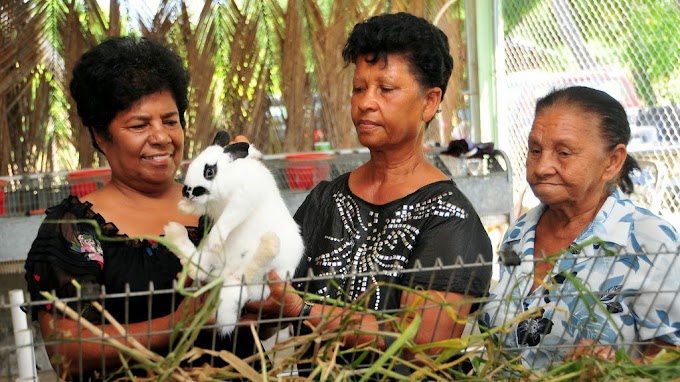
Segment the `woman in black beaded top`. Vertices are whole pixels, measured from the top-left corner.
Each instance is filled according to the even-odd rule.
[[[490,264],[492,250],[489,238],[473,206],[449,178],[426,159],[423,150],[424,133],[437,112],[444,95],[453,66],[446,34],[425,19],[405,13],[378,15],[355,25],[342,52],[345,61],[355,65],[351,101],[351,115],[360,143],[370,150],[370,160],[353,171],[316,186],[295,215],[305,241],[306,251],[296,276],[303,277],[311,270],[317,276],[347,275],[355,270],[374,274],[334,279],[335,284],[326,282],[324,277],[316,277],[307,285],[294,285],[298,289],[332,298],[355,300],[380,282],[396,283],[423,290],[434,301],[457,307],[457,321],[438,307],[421,308],[422,323],[414,341],[418,343],[427,343],[460,336],[472,306],[463,299],[484,296],[487,292],[491,274]],[[276,295],[277,287],[272,283],[272,297],[263,304],[251,304],[252,309],[270,309],[273,315],[281,311],[287,316],[304,315],[313,324],[318,324],[322,316],[337,318],[336,323],[348,313],[342,309],[322,304],[305,304],[296,294]],[[415,305],[417,296],[380,285],[372,295],[367,307],[371,309],[393,309]],[[480,265],[435,272],[400,273],[419,264],[424,267],[434,266],[438,258],[443,265],[476,263],[481,259]],[[348,339],[348,345],[370,342],[385,348],[386,340],[370,335],[355,335]],[[374,315],[357,315],[367,333],[378,329]],[[283,309],[275,301],[285,301]]]

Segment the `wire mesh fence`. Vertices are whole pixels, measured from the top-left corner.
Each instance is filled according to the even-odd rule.
[[[676,1],[607,0],[594,2],[587,0],[541,0],[535,1],[507,0],[503,3],[503,31],[505,59],[498,69],[499,129],[500,147],[507,152],[515,172],[514,192],[516,196],[522,195],[525,188],[526,139],[532,123],[535,101],[552,89],[572,85],[585,85],[605,91],[621,102],[628,113],[632,134],[629,150],[637,159],[653,162],[665,176],[659,178],[654,194],[659,213],[679,225],[680,203],[678,181],[680,174],[680,89],[680,9]]]
[[[80,198],[104,186],[110,180],[111,174],[109,167],[96,169],[86,169],[69,172],[57,172],[0,178],[0,217],[12,217],[42,214],[46,208],[56,205],[71,194]],[[279,189],[287,194],[306,193],[321,181],[331,179],[339,175],[352,170],[368,160],[368,152],[360,150],[348,150],[344,152],[284,154],[266,157],[263,162],[268,166],[275,178]],[[178,175],[178,180],[182,179],[189,162],[183,162]]]
[[[10,177],[0,180],[0,213],[0,217],[5,216],[21,216],[41,213],[44,208],[57,204],[69,195],[71,191],[68,179],[65,172],[58,173],[27,175],[19,177]]]
[[[98,168],[73,171],[0,178],[0,217],[7,217],[42,214],[46,208],[56,205],[70,195],[82,197],[93,191],[102,187],[110,180],[111,174],[109,168]],[[271,171],[292,212],[299,206],[308,192],[321,181],[329,180],[355,169],[369,160],[370,155],[367,149],[359,149],[329,152],[311,152],[264,156],[263,162]],[[427,159],[448,176],[455,179],[460,188],[473,202],[483,216],[509,216],[512,206],[512,195],[504,191],[510,190],[512,181],[511,172],[507,156],[499,151],[492,155],[468,160],[477,162],[477,168],[471,168],[470,163],[461,171],[457,169],[458,163],[465,164],[464,159],[440,155],[439,151],[433,150],[427,153]],[[182,179],[189,162],[183,162],[177,178]],[[483,197],[493,192],[503,196],[500,198],[487,198]],[[489,190],[480,192],[481,182],[485,182],[483,188]]]
[[[30,360],[41,365],[41,349],[50,349],[54,370],[41,370],[41,381],[56,377],[80,379],[198,380],[204,378],[259,380],[400,380],[576,380],[586,374],[588,380],[645,377],[649,380],[671,380],[680,374],[680,353],[669,344],[679,345],[680,309],[678,278],[680,263],[676,249],[662,249],[656,253],[607,253],[575,259],[571,251],[554,258],[554,272],[532,294],[527,287],[536,282],[526,270],[534,267],[534,258],[505,253],[498,264],[485,263],[418,266],[393,272],[391,281],[371,284],[363,296],[352,302],[320,296],[310,285],[320,282],[338,288],[357,280],[374,279],[380,272],[314,275],[290,280],[286,290],[315,303],[344,310],[337,317],[328,310],[306,317],[250,311],[247,321],[243,319],[230,337],[220,337],[206,321],[216,307],[210,301],[225,284],[206,291],[205,310],[195,309],[193,314],[180,313],[167,329],[149,326],[146,333],[132,334],[129,314],[114,317],[101,314],[89,324],[81,318],[75,329],[46,338],[39,337],[22,347],[5,338],[0,349],[0,363],[8,380],[17,374],[17,353],[26,348],[39,350]],[[46,326],[50,327],[71,308],[73,314],[95,307],[102,312],[118,299],[133,309],[147,311],[151,319],[153,300],[163,295],[172,296],[173,306],[198,291],[195,287],[155,290],[151,284],[148,290],[109,294],[103,289],[80,290],[80,298],[57,298],[23,304],[0,298],[0,314],[9,328],[8,310],[26,310],[29,322],[36,318],[34,313],[50,309]],[[514,274],[511,283],[492,281],[491,293],[484,297],[469,296],[455,303],[432,299],[422,292],[429,287],[414,287],[415,276],[450,275],[449,285],[455,284],[456,269],[470,272],[494,265]],[[369,310],[367,303],[374,293],[420,296],[421,300],[412,305],[397,304]],[[100,352],[104,345],[117,347],[123,358],[111,360],[95,358],[95,363],[82,363],[88,352]],[[650,361],[639,361],[652,341],[670,346]],[[459,339],[448,326],[437,327],[445,315],[466,328]],[[153,348],[148,334],[172,336],[171,344]],[[422,317],[433,309],[441,316],[433,328],[425,327]],[[81,350],[69,365],[64,348],[75,344]],[[106,335],[96,331],[104,323],[109,326],[119,321],[118,331]],[[357,346],[347,338],[360,335],[370,340]],[[473,314],[465,318],[460,307],[473,304]],[[604,267],[609,278],[604,281],[594,275]],[[369,329],[361,323],[371,318],[379,324]],[[434,342],[432,338],[438,330],[450,330]],[[328,324],[339,316],[340,325]]]

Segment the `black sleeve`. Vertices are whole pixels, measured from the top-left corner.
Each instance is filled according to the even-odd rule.
[[[487,294],[492,271],[490,264],[492,260],[492,247],[489,237],[476,212],[467,199],[463,199],[455,202],[465,208],[466,214],[465,218],[455,217],[450,217],[432,224],[421,232],[409,263],[409,268],[413,268],[418,262],[422,267],[433,267],[438,265],[437,258],[444,265],[458,265],[452,269],[433,272],[418,272],[407,278],[404,283],[422,288],[436,290],[442,290],[480,297]]]
[[[46,300],[39,292],[44,291],[54,293],[60,298],[77,297],[77,291],[71,280],[76,280],[82,287],[83,295],[92,294],[97,295],[102,275],[103,264],[104,258],[96,224],[94,220],[77,219],[73,213],[67,212],[66,202],[56,207],[49,209],[29,252],[25,264],[27,288],[32,302]],[[70,306],[93,323],[101,319],[99,313],[87,303],[71,303]],[[51,304],[44,305],[34,305],[32,313],[33,319],[37,321],[37,314],[39,310],[51,310]]]

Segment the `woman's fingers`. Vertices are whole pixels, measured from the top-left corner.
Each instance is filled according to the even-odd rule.
[[[270,317],[294,317],[302,304],[302,298],[295,292],[293,287],[290,283],[286,283],[275,271],[271,271],[268,275],[270,291],[268,298],[260,301],[250,301],[245,304],[245,309],[249,312],[256,314],[260,314]]]
[[[272,270],[268,273],[268,277],[270,281],[280,281],[282,280],[278,274],[277,272]]]
[[[596,356],[602,359],[607,360],[615,360],[615,350],[610,346],[601,345],[597,345],[595,341],[589,340],[580,340],[574,347],[570,353],[566,356],[566,360],[575,360],[583,356]]]
[[[615,359],[615,353],[614,349],[610,346],[596,346],[593,351],[593,354],[601,358],[606,360],[610,360],[610,361]]]

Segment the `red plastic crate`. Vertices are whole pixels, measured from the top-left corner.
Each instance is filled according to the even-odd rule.
[[[327,160],[330,156],[329,154],[312,152],[313,153],[306,153],[290,154],[286,156],[286,173],[289,188],[293,190],[310,189],[320,182],[329,178],[330,171],[330,167]]]
[[[100,188],[110,180],[111,174],[110,168],[101,168],[97,169],[90,169],[76,170],[66,175],[70,186],[70,193],[80,198]]]

